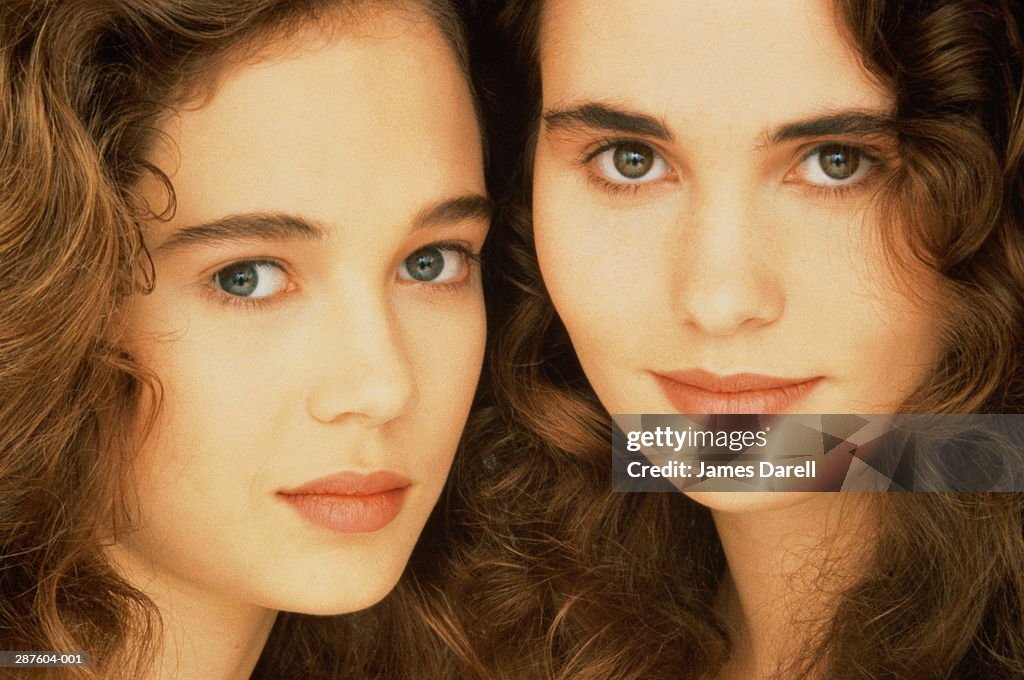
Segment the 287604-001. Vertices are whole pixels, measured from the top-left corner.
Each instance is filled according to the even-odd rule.
[[[85,666],[89,665],[89,654],[82,652],[33,651],[8,651],[0,653],[0,667],[62,667]]]

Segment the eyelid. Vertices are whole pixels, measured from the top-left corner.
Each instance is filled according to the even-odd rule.
[[[603,192],[613,195],[629,194],[634,195],[647,191],[653,191],[667,182],[675,179],[677,174],[669,155],[658,144],[641,137],[604,137],[587,147],[576,160],[576,164],[586,170],[588,182]],[[631,144],[649,147],[655,155],[656,161],[664,164],[666,172],[660,177],[647,181],[615,181],[607,178],[593,169],[593,164],[600,155],[618,147]]]
[[[667,162],[668,156],[657,144],[643,138],[626,136],[627,137],[603,137],[591,144],[590,143],[577,160],[578,165],[585,165],[602,153],[615,147],[631,144],[635,144],[650,147],[657,154]]]
[[[785,175],[782,183],[803,185],[814,190],[834,194],[859,189],[868,184],[880,174],[888,169],[885,153],[876,146],[846,139],[826,139],[805,145],[797,150],[798,160]],[[826,182],[814,182],[802,177],[794,178],[808,161],[829,147],[844,147],[857,151],[868,165],[859,178]]]
[[[434,241],[417,247],[401,260],[396,268],[399,272],[404,265],[406,259],[421,250],[432,247],[441,250],[454,251],[464,258],[464,272],[456,278],[442,281],[421,281],[411,277],[407,278],[399,276],[398,281],[403,285],[411,285],[434,292],[460,288],[467,284],[474,270],[482,267],[481,256],[468,241]]]
[[[859,152],[866,158],[874,161],[876,152],[872,146],[849,140],[836,139],[832,140],[817,141],[803,146],[801,150],[801,160],[805,160],[824,149],[831,147],[844,147],[853,149]]]
[[[228,267],[244,263],[248,264],[265,265],[270,265],[281,269],[290,279],[294,279],[294,274],[289,264],[283,260],[274,256],[257,255],[253,256],[235,257],[228,258],[204,269],[200,276],[204,281],[212,279],[215,274]]]
[[[207,270],[201,283],[201,288],[213,301],[226,306],[235,307],[245,310],[260,310],[273,306],[294,293],[297,288],[295,284],[294,277],[288,266],[280,260],[270,257],[244,257],[223,262]],[[240,264],[267,265],[278,268],[285,277],[286,284],[283,290],[273,295],[257,297],[236,296],[223,291],[215,282],[215,276],[221,271],[229,267]]]
[[[854,149],[861,153],[862,157],[878,165],[887,164],[892,154],[884,149],[879,145],[867,143],[862,140],[855,140],[839,138],[815,141],[802,145],[797,150],[799,162],[803,162],[823,149],[832,146],[839,146]]]

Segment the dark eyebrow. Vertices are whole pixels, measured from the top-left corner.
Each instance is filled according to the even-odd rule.
[[[283,213],[262,212],[229,215],[212,221],[179,229],[153,251],[166,253],[194,246],[239,241],[284,241],[288,240],[319,241],[326,240],[328,231],[325,227],[299,216]],[[413,229],[425,228],[469,220],[490,221],[493,210],[492,201],[484,195],[468,194],[429,205],[422,209],[413,220]]]
[[[656,117],[608,104],[595,102],[584,102],[567,108],[553,109],[544,112],[543,119],[549,130],[569,130],[585,128],[640,135],[670,142],[673,138],[664,122]]]
[[[764,146],[770,145],[801,138],[836,135],[892,134],[894,130],[894,118],[885,112],[844,111],[833,114],[789,123],[767,132],[764,136]]]
[[[179,229],[155,249],[155,252],[167,252],[185,248],[200,244],[210,244],[237,241],[269,241],[302,240],[308,241],[325,240],[327,232],[323,227],[301,217],[283,213],[268,213],[260,212],[229,215],[212,221]]]
[[[461,196],[441,201],[420,210],[412,222],[415,229],[474,220],[490,222],[494,208],[492,200],[485,196],[477,194],[468,194]]]

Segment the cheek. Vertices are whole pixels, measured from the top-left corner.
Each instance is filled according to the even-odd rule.
[[[440,292],[435,300],[414,298],[404,301],[398,309],[405,344],[417,386],[417,398],[406,423],[395,423],[413,447],[421,452],[420,461],[423,470],[436,481],[440,489],[465,424],[481,372],[486,336],[486,321],[482,295],[476,290],[458,294],[458,299],[439,299],[449,293]]]
[[[160,402],[152,431],[141,443],[136,464],[142,513],[153,516],[156,524],[161,516],[194,514],[199,517],[211,507],[245,508],[251,491],[262,487],[264,472],[273,448],[289,417],[289,408],[299,397],[298,365],[295,354],[283,348],[301,346],[301,341],[288,333],[289,324],[263,325],[258,334],[242,324],[218,321],[217,312],[209,313],[186,306],[166,304],[155,294],[138,306],[130,323],[134,331],[131,351],[138,361],[156,376],[160,385]],[[152,404],[141,405],[140,416],[152,411]]]
[[[651,400],[650,385],[641,377],[643,370],[656,363],[673,342],[678,342],[677,325],[672,316],[672,289],[678,277],[675,253],[678,246],[678,219],[673,202],[653,202],[646,206],[616,209],[596,200],[588,186],[573,178],[560,177],[555,173],[545,175],[543,161],[539,165],[533,204],[534,233],[540,271],[553,305],[567,331],[587,379],[604,406],[612,413],[635,413]]]
[[[601,367],[592,365],[596,359],[605,355],[618,356],[634,347],[637,331],[651,327],[649,316],[658,303],[659,293],[666,278],[652,254],[658,250],[657,231],[643,216],[621,214],[594,207],[583,190],[572,182],[540,177],[535,194],[533,220],[538,261],[545,287],[559,316],[566,327],[588,374]]]
[[[864,325],[869,329],[857,339],[853,355],[860,361],[856,371],[862,376],[862,390],[861,401],[871,404],[872,410],[890,412],[897,410],[910,395],[934,373],[941,351],[939,317],[942,303],[936,294],[930,302],[907,298],[897,293],[890,293],[891,297],[884,305],[880,303],[873,316],[865,315]],[[932,282],[922,280],[920,289],[924,289]],[[871,320],[875,320],[875,326],[867,326]]]
[[[599,239],[586,238],[586,230],[580,227],[581,215],[573,217],[542,210],[536,212],[535,229],[538,260],[544,283],[556,311],[569,334],[575,351],[593,385],[605,383],[601,376],[608,367],[605,355],[617,344],[615,334],[624,325],[626,309],[623,304],[628,293],[616,281],[616,265],[619,261],[614,250]]]
[[[869,219],[859,219],[839,223],[816,248],[827,257],[805,257],[806,267],[790,285],[794,327],[802,330],[813,343],[808,349],[835,379],[835,389],[844,391],[834,396],[835,406],[850,412],[893,412],[923,382],[932,374],[939,358],[943,299],[937,275],[920,267],[895,273],[893,267],[904,266],[887,258],[885,248],[878,237],[880,227]]]

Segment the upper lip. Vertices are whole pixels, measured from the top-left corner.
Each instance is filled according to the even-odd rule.
[[[806,383],[817,379],[817,377],[791,378],[783,378],[750,373],[738,373],[727,375],[720,375],[701,369],[687,369],[673,372],[658,372],[657,375],[666,379],[712,393],[734,394],[745,392],[753,392],[773,390]]]
[[[283,490],[278,493],[286,495],[320,495],[359,496],[370,495],[404,488],[410,486],[411,482],[407,477],[396,472],[385,470],[380,470],[367,473],[352,471],[343,471],[308,482],[299,486]]]

